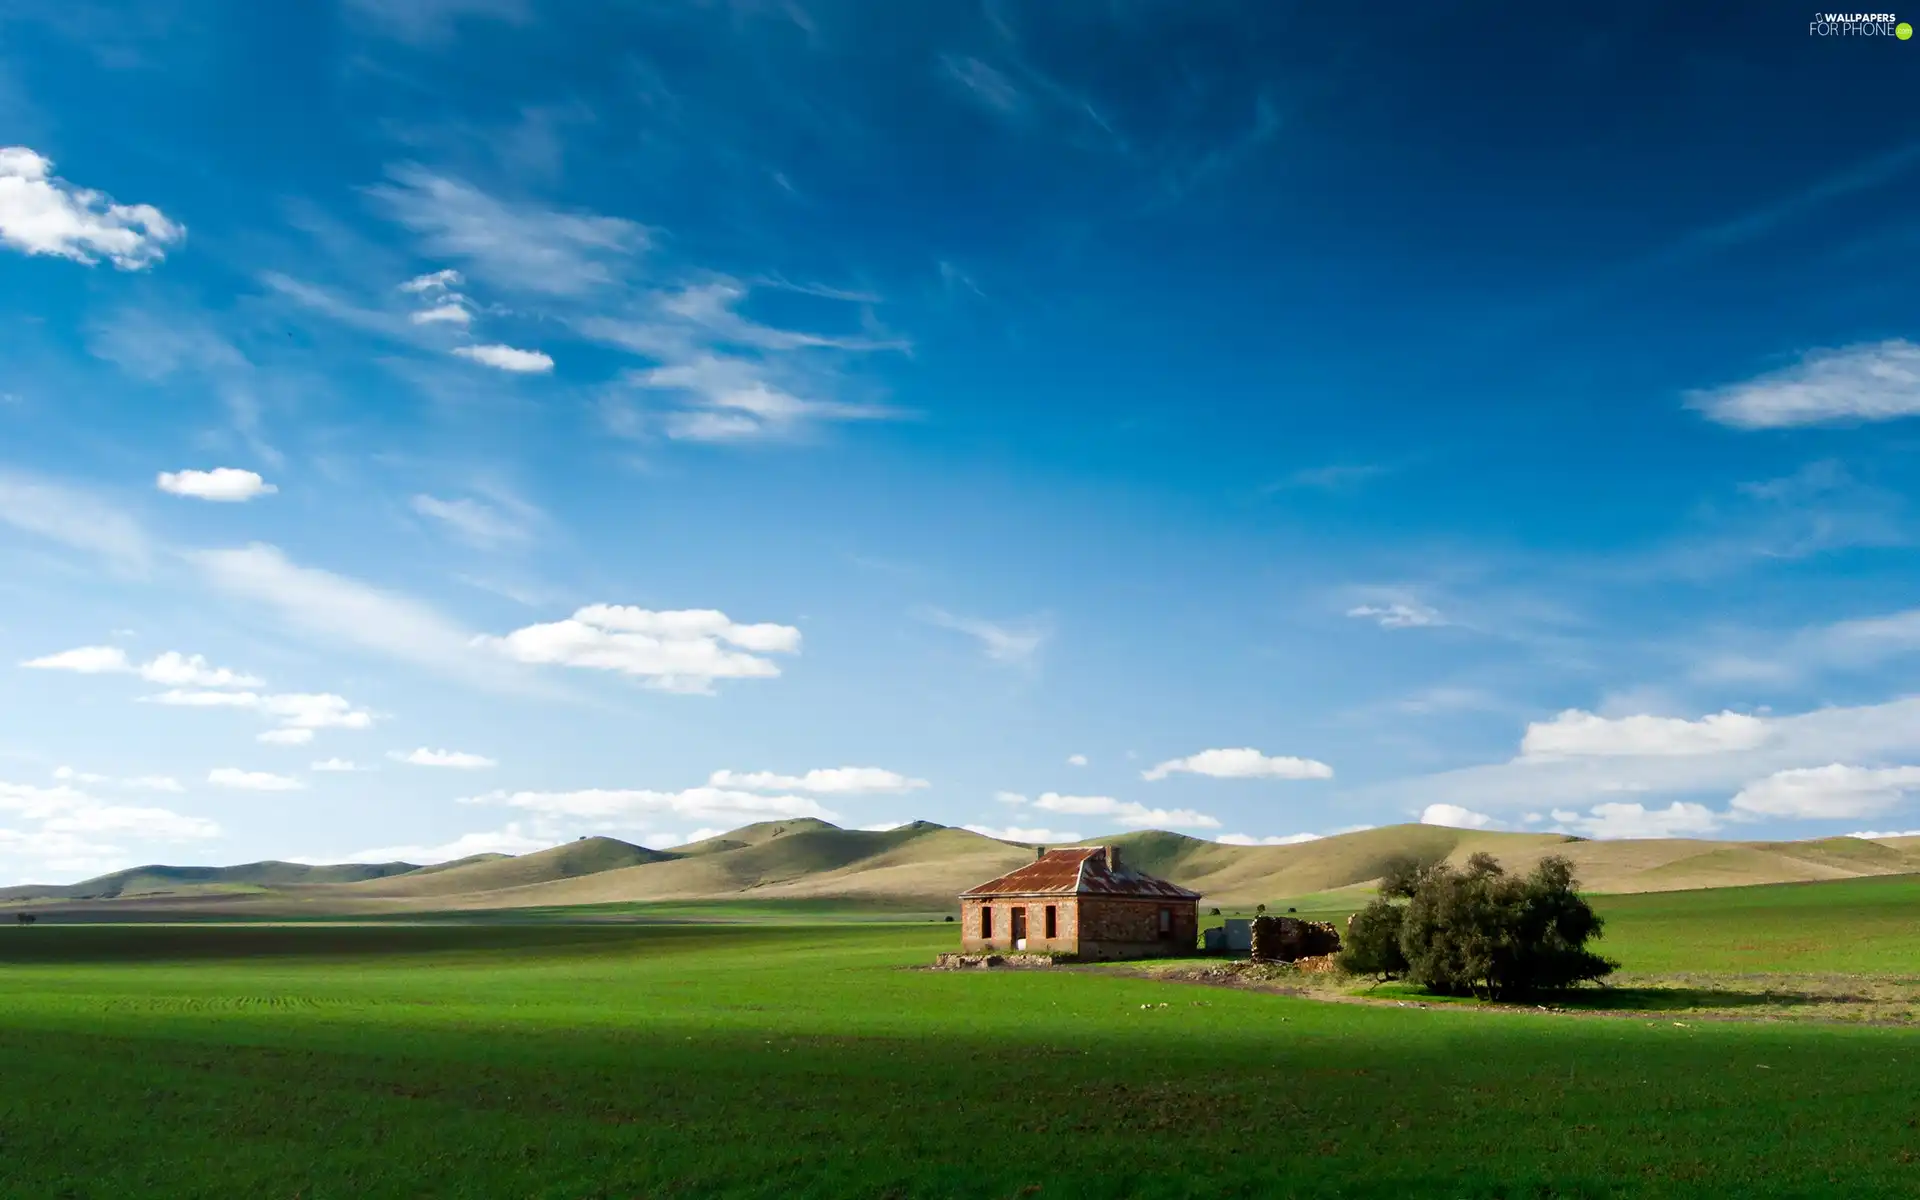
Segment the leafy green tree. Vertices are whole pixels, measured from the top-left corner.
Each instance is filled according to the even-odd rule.
[[[1419,871],[1401,918],[1399,940],[1409,978],[1437,993],[1507,1000],[1605,977],[1617,966],[1586,948],[1586,943],[1602,934],[1602,921],[1579,895],[1570,861],[1557,857],[1546,858],[1525,878],[1508,875],[1493,857],[1480,852],[1458,870],[1439,863]]]
[[[1350,922],[1337,962],[1340,969],[1350,974],[1371,976],[1381,980],[1400,977],[1408,971],[1408,964],[1400,944],[1405,907],[1383,897],[1374,901],[1355,915]]]

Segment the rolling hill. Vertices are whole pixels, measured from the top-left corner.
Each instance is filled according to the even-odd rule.
[[[158,911],[244,915],[506,910],[664,901],[839,900],[881,908],[939,911],[952,907],[957,892],[1030,861],[1036,847],[923,821],[884,831],[845,830],[813,819],[758,823],[675,849],[657,850],[596,836],[522,856],[484,855],[423,868],[404,863],[317,866],[272,862],[222,868],[147,866],[67,886],[0,888],[0,904],[69,912]],[[1794,842],[1733,842],[1678,839],[1591,841],[1559,835],[1462,830],[1402,824],[1287,845],[1232,846],[1161,831],[1132,832],[1098,840],[1117,845],[1131,864],[1201,891],[1210,905],[1239,906],[1331,892],[1365,891],[1393,858],[1410,854],[1458,861],[1479,850],[1494,854],[1510,869],[1523,871],[1549,853],[1567,856],[1590,892],[1641,892],[1920,873],[1920,838],[1833,838]]]

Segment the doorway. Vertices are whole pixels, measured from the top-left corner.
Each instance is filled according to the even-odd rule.
[[[1015,949],[1022,950],[1026,949],[1027,933],[1027,909],[1023,907],[1013,907],[1010,914],[1012,941]]]

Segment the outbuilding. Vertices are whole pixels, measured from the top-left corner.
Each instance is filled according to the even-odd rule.
[[[1199,893],[1122,865],[1119,846],[1038,849],[1036,861],[960,894],[963,952],[1044,952],[1071,955],[1088,960],[1171,956],[1196,952]]]

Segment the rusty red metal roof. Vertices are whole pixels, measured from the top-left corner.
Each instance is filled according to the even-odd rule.
[[[1201,894],[1129,867],[1120,861],[1116,847],[1080,847],[1048,851],[1033,863],[962,893],[962,898],[1037,895],[1096,895],[1161,899],[1198,900]]]

